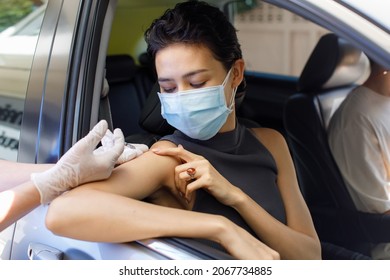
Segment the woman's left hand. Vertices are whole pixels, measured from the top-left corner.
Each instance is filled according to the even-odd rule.
[[[238,199],[239,189],[233,185],[225,178],[211,165],[209,161],[202,156],[192,153],[186,150],[180,145],[178,147],[161,149],[152,149],[153,152],[159,155],[176,157],[183,163],[175,168],[175,184],[180,196],[184,196],[188,203],[191,201],[194,191],[201,188],[205,189],[219,201],[224,204],[232,207]]]

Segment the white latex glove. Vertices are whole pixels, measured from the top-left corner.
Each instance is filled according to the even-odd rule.
[[[131,160],[139,156],[145,152],[149,149],[147,145],[143,144],[125,143],[125,146],[123,152],[118,159],[116,163],[117,164],[119,165],[126,162]],[[101,141],[102,143],[102,147],[104,150],[107,149],[111,149],[115,142],[114,139],[114,134],[109,130],[107,130],[106,134]]]
[[[108,125],[106,121],[102,120],[83,138],[78,141],[72,148],[67,151],[53,167],[44,172],[31,174],[31,180],[38,190],[40,194],[42,204],[46,204],[50,202],[59,195],[68,190],[88,182],[102,180],[109,177],[119,157],[122,153],[124,149],[124,137],[122,131],[119,129],[114,130],[112,144],[108,149],[95,149],[97,145],[105,135],[108,129]]]

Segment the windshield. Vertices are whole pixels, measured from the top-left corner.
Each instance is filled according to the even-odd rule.
[[[368,19],[377,25],[379,25],[386,31],[390,34],[390,19],[389,15],[390,7],[390,0],[342,0],[337,2],[342,3],[351,7]]]

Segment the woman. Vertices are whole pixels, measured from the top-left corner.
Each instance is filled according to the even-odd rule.
[[[89,184],[74,190],[52,202],[46,221],[48,228],[57,234],[84,240],[110,242],[124,242],[148,238],[170,236],[206,239],[218,243],[237,259],[319,259],[321,255],[319,242],[308,210],[300,193],[292,161],[283,137],[274,130],[264,128],[246,129],[237,123],[234,108],[234,97],[236,89],[243,79],[244,63],[234,27],[218,9],[202,2],[191,1],[176,5],[153,23],[145,34],[149,52],[154,58],[161,92],[162,114],[177,131],[153,145],[152,149],[140,157],[117,168],[108,180]]]

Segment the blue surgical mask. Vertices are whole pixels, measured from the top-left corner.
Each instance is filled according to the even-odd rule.
[[[228,116],[233,110],[236,88],[233,90],[229,106],[227,106],[224,92],[224,88],[232,70],[230,70],[221,85],[202,88],[191,90],[182,91],[174,93],[158,93],[161,104],[161,114],[167,121],[171,125],[193,139],[208,140],[217,134],[226,121]]]

